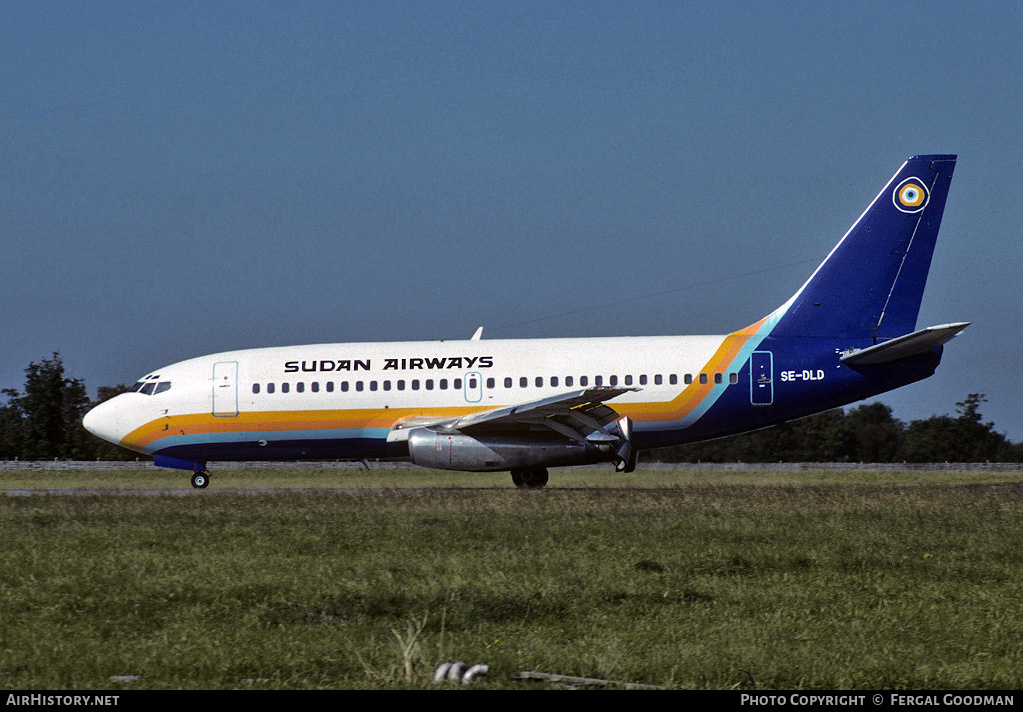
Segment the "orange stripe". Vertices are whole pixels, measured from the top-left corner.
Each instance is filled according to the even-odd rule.
[[[369,428],[391,428],[402,419],[412,416],[427,415],[441,417],[455,417],[474,412],[479,408],[461,407],[462,408],[325,410],[309,411],[273,411],[245,413],[230,417],[217,417],[210,414],[193,414],[167,417],[152,421],[131,432],[122,439],[122,445],[135,449],[142,449],[160,438],[187,435],[247,431],[290,431]]]
[[[693,411],[711,392],[715,386],[710,377],[714,373],[724,373],[749,339],[756,334],[767,318],[766,317],[758,322],[727,336],[714,355],[710,358],[701,371],[708,374],[708,384],[700,384],[697,379],[683,390],[680,395],[671,401],[663,403],[631,404],[623,404],[615,410],[639,422],[680,420]]]

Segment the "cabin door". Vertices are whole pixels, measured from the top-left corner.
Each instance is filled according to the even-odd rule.
[[[477,403],[481,401],[483,397],[483,379],[480,373],[475,372],[465,373],[464,380],[464,393],[466,402],[471,403]]]
[[[219,417],[226,417],[237,416],[239,412],[238,403],[238,361],[218,362],[214,364],[213,375],[213,415]]]
[[[750,369],[750,395],[752,406],[769,406],[773,404],[773,354],[768,351],[755,351],[751,354]]]

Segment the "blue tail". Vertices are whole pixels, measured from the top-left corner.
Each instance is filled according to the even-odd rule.
[[[776,337],[849,337],[882,340],[898,337],[914,331],[924,288],[956,160],[956,155],[924,155],[910,158],[901,167],[800,290],[772,315],[778,319],[770,335]]]

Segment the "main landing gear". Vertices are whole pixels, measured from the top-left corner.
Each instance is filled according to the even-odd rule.
[[[209,485],[209,474],[205,471],[198,471],[193,474],[191,478],[191,483],[193,488],[204,489]]]
[[[518,489],[542,489],[548,482],[548,472],[546,468],[522,468],[511,470],[511,475],[513,482]]]

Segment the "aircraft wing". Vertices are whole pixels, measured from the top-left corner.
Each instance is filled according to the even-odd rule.
[[[439,429],[456,430],[469,433],[508,429],[518,426],[540,425],[580,442],[614,441],[618,438],[606,432],[605,427],[620,418],[619,414],[603,402],[625,393],[639,389],[600,386],[563,394],[504,408],[470,414],[443,424]]]
[[[411,422],[399,424],[387,439],[392,442],[407,439],[407,431],[415,427],[425,427],[438,432],[463,432],[470,434],[531,428],[536,426],[545,427],[577,442],[617,442],[620,436],[611,434],[605,427],[621,418],[619,414],[603,402],[627,392],[640,389],[599,386],[497,409],[480,411],[459,417],[431,422]]]

